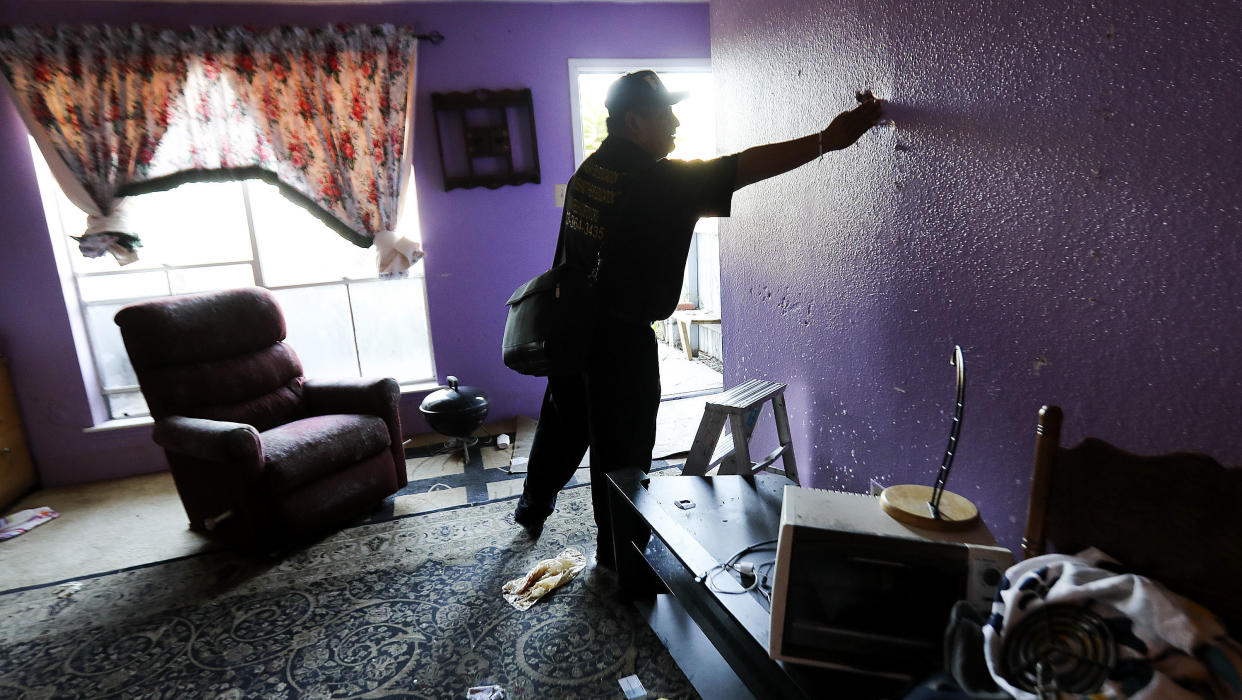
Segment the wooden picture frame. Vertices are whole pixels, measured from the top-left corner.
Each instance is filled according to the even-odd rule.
[[[493,190],[502,186],[541,182],[531,92],[529,88],[505,90],[479,90],[431,94],[445,192],[459,188],[486,187]]]

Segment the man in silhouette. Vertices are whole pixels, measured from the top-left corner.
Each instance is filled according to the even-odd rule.
[[[570,481],[589,446],[593,505],[597,529],[597,565],[615,568],[607,494],[607,471],[633,467],[650,470],[660,395],[658,355],[651,322],[671,316],[679,300],[684,269],[696,221],[701,217],[729,215],[732,192],[747,185],[789,171],[828,152],[849,147],[882,117],[882,102],[865,95],[857,108],[837,115],[824,130],[798,139],[756,147],[707,161],[668,160],[679,123],[671,108],[686,95],[669,92],[654,71],[645,70],[623,75],[609,89],[606,100],[608,136],[569,181],[559,236],[568,260],[587,272],[598,290],[600,304],[593,330],[592,354],[581,374],[550,376],[528,462],[528,473],[514,518],[533,537],[538,537],[561,489]]]

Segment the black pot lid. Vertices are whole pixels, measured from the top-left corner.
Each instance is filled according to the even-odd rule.
[[[438,390],[427,395],[420,404],[420,410],[426,414],[455,414],[475,410],[486,409],[489,402],[486,392],[475,387],[465,386],[459,386],[457,377],[448,375],[447,380],[448,387]]]

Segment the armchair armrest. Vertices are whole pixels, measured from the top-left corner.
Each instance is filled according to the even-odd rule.
[[[339,413],[350,414],[373,415],[382,418],[388,426],[390,445],[399,489],[408,483],[405,461],[400,415],[400,386],[394,378],[351,378],[335,380],[319,380],[307,379],[303,386],[303,403],[310,415],[335,414]]]
[[[349,379],[325,380],[306,379],[303,388],[303,401],[310,415],[341,414],[375,415],[386,419],[399,413],[400,387],[395,379],[351,378]]]
[[[258,465],[263,464],[263,453],[258,431],[248,424],[178,416],[171,416],[155,421],[152,439],[166,450],[203,460],[217,462],[239,462]]]
[[[263,493],[264,455],[259,433],[253,426],[241,423],[170,415],[155,422],[152,437],[166,452],[173,477],[193,529],[202,531],[225,530],[227,538],[236,538],[239,544],[262,545],[265,540],[254,540],[249,533],[264,529],[255,523],[264,522],[267,515]]]

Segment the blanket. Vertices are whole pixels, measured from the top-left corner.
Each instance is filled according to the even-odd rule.
[[[1089,549],[1076,556],[1052,554],[1027,559],[1008,569],[983,634],[987,667],[998,686],[1019,699],[1038,698],[1002,675],[1002,655],[1007,636],[1026,618],[1051,605],[1069,605],[1088,610],[1108,628],[1115,643],[1114,664],[1103,686],[1091,698],[1242,698],[1242,645],[1228,636],[1222,623],[1211,612],[1148,578],[1125,572],[1120,564],[1099,550]]]

